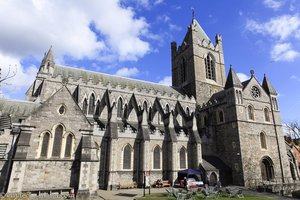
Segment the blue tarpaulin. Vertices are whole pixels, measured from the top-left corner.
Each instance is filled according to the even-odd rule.
[[[185,174],[189,175],[196,174],[194,175],[203,174],[203,172],[199,170],[189,169],[184,169],[186,170],[178,171],[178,175],[181,174]]]

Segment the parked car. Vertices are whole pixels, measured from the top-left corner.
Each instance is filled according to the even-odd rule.
[[[204,185],[203,181],[199,180],[197,180],[194,178],[188,178],[187,181],[188,187],[190,188],[203,186]]]

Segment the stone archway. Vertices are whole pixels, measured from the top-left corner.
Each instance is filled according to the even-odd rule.
[[[217,177],[216,173],[212,172],[209,177],[209,185],[216,185],[218,180]]]
[[[263,159],[261,161],[261,172],[262,180],[265,181],[269,181],[275,178],[274,173],[273,163],[271,159],[272,158],[267,157],[263,157]]]

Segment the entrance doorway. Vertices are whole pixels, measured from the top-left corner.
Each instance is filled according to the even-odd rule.
[[[274,179],[274,171],[273,164],[272,160],[268,157],[264,157],[261,162],[261,168],[262,180],[266,181],[270,181],[270,180]]]

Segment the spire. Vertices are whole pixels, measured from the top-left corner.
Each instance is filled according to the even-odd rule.
[[[52,45],[46,54],[45,52],[45,54],[40,67],[40,72],[47,73],[51,72],[54,70],[50,69],[54,67],[54,58],[52,50]]]
[[[238,77],[233,69],[231,65],[230,64],[230,69],[228,75],[225,85],[225,89],[227,89],[233,87],[238,87],[243,88],[243,86]]]
[[[264,74],[264,78],[263,81],[262,86],[266,92],[270,95],[270,94],[273,95],[277,95],[277,92],[276,91],[268,79],[266,75],[267,74]]]

